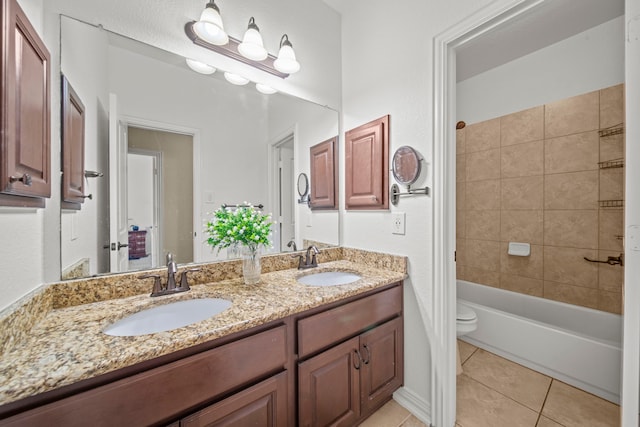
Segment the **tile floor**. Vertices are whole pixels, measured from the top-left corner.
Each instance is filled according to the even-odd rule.
[[[590,394],[459,340],[461,360],[463,364],[464,373],[457,378],[457,427],[617,427],[620,423],[619,406]],[[426,427],[426,425],[397,403],[392,400],[362,423],[360,427]]]

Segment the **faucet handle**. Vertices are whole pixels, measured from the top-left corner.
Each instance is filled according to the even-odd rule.
[[[159,275],[150,274],[146,275],[142,275],[137,277],[141,279],[152,278],[154,279],[154,284],[152,290],[151,296],[155,296],[159,295],[162,291],[161,276]]]
[[[190,269],[184,270],[181,276],[180,283],[180,288],[185,290],[189,290],[190,288],[188,283],[188,279],[187,274],[190,272],[196,272],[202,270],[199,268],[192,268]]]

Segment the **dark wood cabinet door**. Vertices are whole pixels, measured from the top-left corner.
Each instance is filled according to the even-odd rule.
[[[325,141],[310,148],[311,164],[310,170],[311,174],[311,209],[334,209],[338,208],[337,173],[337,137]]]
[[[402,318],[396,318],[365,333],[360,336],[360,352],[364,360],[361,372],[361,402],[362,412],[366,413],[374,411],[389,399],[394,390],[401,386],[403,381],[403,329]]]
[[[388,115],[346,132],[345,137],[345,149],[346,153],[345,164],[346,209],[388,209],[389,163],[389,117]]]
[[[80,209],[81,205],[85,199],[84,159],[85,145],[84,133],[85,127],[85,108],[79,97],[66,78],[62,75],[62,195],[62,207],[66,209]]]
[[[180,421],[180,427],[286,427],[288,414],[287,372],[285,371],[254,386],[233,395]]]
[[[299,423],[300,427],[353,426],[360,415],[360,371],[362,363],[357,353],[359,341],[357,336],[320,354],[304,362],[300,363],[298,368],[299,394]]]
[[[0,192],[14,196],[50,197],[50,55],[44,44],[15,0],[2,0],[3,21],[2,82],[2,145],[0,176]],[[4,195],[0,200],[3,205],[30,206],[44,206],[44,200],[14,198],[13,202]]]

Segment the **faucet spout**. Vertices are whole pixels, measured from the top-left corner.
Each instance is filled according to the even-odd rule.
[[[167,266],[167,283],[166,290],[172,290],[176,288],[176,283],[175,276],[177,272],[177,265],[173,259],[173,255],[169,252],[166,256]]]
[[[298,250],[297,247],[296,243],[294,239],[292,239],[287,243],[287,247],[292,248],[292,249],[294,252]]]

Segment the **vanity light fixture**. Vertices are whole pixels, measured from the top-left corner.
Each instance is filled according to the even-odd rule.
[[[258,26],[255,23],[254,17],[251,17],[249,21],[247,30],[244,35],[243,40],[238,46],[238,50],[242,56],[248,59],[256,61],[261,61],[267,58],[268,53],[263,44],[263,40],[260,34]]]
[[[278,58],[272,55],[265,49],[261,35],[253,17],[250,18],[247,30],[242,41],[227,35],[224,31],[218,7],[214,4],[214,0],[210,0],[199,21],[193,21],[185,23],[185,32],[190,40],[195,44],[213,51],[281,78],[285,78],[298,71],[300,67],[287,34],[283,35],[280,44]]]
[[[199,61],[188,58],[186,58],[186,62],[187,64],[192,70],[202,74],[207,74],[205,75],[213,74],[216,70],[216,68],[214,67]]]
[[[228,72],[225,72],[224,75],[225,79],[232,84],[241,86],[246,84],[249,83],[249,79],[246,78],[236,74]]]
[[[210,0],[207,4],[201,15],[200,20],[195,22],[192,28],[199,37],[207,42],[217,46],[226,45],[229,41],[228,36],[224,29],[219,9],[213,0]]]
[[[288,74],[292,74],[300,70],[300,65],[296,59],[295,53],[293,49],[292,45],[288,38],[288,34],[284,34],[281,39],[280,44],[280,48],[277,59],[274,61],[274,65],[277,70]]]
[[[267,85],[259,83],[256,83],[256,89],[261,93],[269,95],[277,92],[277,90]]]

